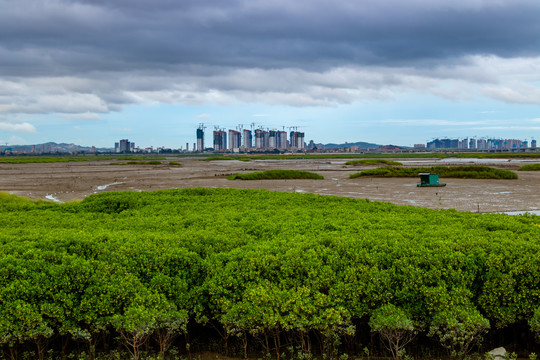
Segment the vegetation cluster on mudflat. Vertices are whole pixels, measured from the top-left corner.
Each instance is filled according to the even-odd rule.
[[[401,162],[393,161],[382,159],[364,159],[362,160],[356,160],[348,161],[344,164],[347,165],[396,165],[398,166],[403,164]]]
[[[442,177],[451,178],[480,179],[517,179],[518,176],[515,172],[486,166],[443,166],[421,167],[409,167],[387,166],[362,171],[350,175],[350,179],[364,176],[387,177],[418,177],[418,173],[433,173],[438,174]]]
[[[529,164],[521,166],[518,170],[521,171],[540,171],[540,163],[536,163],[534,164]]]
[[[278,169],[274,170],[269,170],[260,172],[240,173],[233,174],[227,177],[228,180],[269,180],[292,179],[308,179],[321,180],[325,178],[323,176],[312,172],[295,170],[287,170]]]
[[[540,217],[516,216],[433,210],[329,196],[250,190],[196,188],[150,192],[105,193],[91,196],[78,203],[37,202],[0,193],[0,356],[13,359],[34,351],[34,358],[45,358],[49,354],[94,358],[107,355],[123,344],[135,360],[150,352],[169,358],[180,352],[211,350],[242,356],[322,356],[333,358],[346,353],[358,356],[392,354],[394,358],[402,355],[404,340],[397,347],[390,341],[380,343],[377,339],[394,339],[404,333],[412,342],[407,350],[417,358],[437,358],[447,351],[462,359],[466,353],[486,349],[475,347],[484,335],[484,346],[517,343],[522,351],[534,350],[534,336],[540,334]]]

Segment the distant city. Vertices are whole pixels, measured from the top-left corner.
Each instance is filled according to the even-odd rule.
[[[212,134],[212,144],[206,144],[205,137],[206,126],[201,122],[195,131],[196,143],[186,143],[184,148],[172,149],[164,147],[151,147],[140,148],[133,142],[128,139],[122,139],[115,143],[113,148],[104,148],[88,147],[71,144],[62,144],[50,143],[34,145],[24,145],[0,146],[0,155],[39,154],[124,153],[242,153],[251,152],[277,153],[318,152],[322,153],[337,152],[387,152],[460,151],[539,151],[536,139],[531,139],[530,144],[528,140],[493,138],[436,138],[424,144],[416,144],[412,147],[393,145],[385,145],[363,142],[336,144],[329,144],[315,143],[313,139],[305,143],[305,133],[298,130],[298,126],[283,127],[283,130],[256,128],[252,123],[250,129],[244,129],[242,125],[228,130],[215,125]]]
[[[474,138],[466,139],[451,139],[445,138],[443,139],[435,139],[429,142],[425,145],[421,144],[415,144],[414,148],[441,149],[459,149],[482,150],[501,150],[528,149],[537,147],[537,143],[535,139],[532,139],[530,146],[527,140],[510,139],[493,139],[489,138],[487,139],[483,138],[479,139]]]

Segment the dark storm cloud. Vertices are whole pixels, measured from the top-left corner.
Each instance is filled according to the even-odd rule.
[[[320,69],[353,64],[359,65],[418,66],[476,54],[506,57],[539,55],[540,47],[540,4],[537,0],[525,1],[459,1],[448,4],[437,1],[304,1],[299,3],[282,1],[231,1],[115,0],[69,1],[7,0],[0,4],[0,69],[2,76],[23,76],[27,74],[57,75],[96,71],[121,71],[157,69],[168,71],[193,71],[185,66],[193,64],[245,68],[293,68]]]
[[[540,104],[539,90],[533,84],[540,82],[540,2],[536,0],[364,0],[360,1],[342,0],[74,0],[0,0],[0,119],[11,114],[74,114],[84,118],[96,119],[98,114],[121,110],[124,105],[138,103],[198,104],[244,102],[301,106],[330,106],[369,99],[386,100],[407,92],[427,93],[454,100],[470,97],[475,93],[509,103]]]

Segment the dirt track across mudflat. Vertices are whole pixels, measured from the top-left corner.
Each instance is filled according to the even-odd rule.
[[[359,198],[437,209],[454,209],[463,211],[482,212],[540,211],[540,172],[518,172],[519,180],[490,180],[440,179],[448,186],[432,188],[420,188],[415,185],[420,181],[415,178],[381,178],[363,177],[350,180],[348,175],[374,166],[346,166],[344,159],[255,160],[247,162],[233,160],[201,161],[196,158],[172,158],[169,160],[182,162],[182,166],[168,166],[164,160],[164,165],[110,165],[110,161],[103,161],[33,164],[0,164],[0,192],[6,192],[34,199],[49,199],[63,202],[82,199],[92,194],[108,191],[148,191],[174,188],[207,187],[264,189],[287,192],[301,192]],[[324,176],[325,180],[291,180],[231,181],[226,179],[226,175],[238,172],[262,171],[272,169],[292,169],[316,172]],[[531,161],[518,160],[424,159],[399,160],[406,166],[461,165],[486,165],[516,171],[518,167]]]

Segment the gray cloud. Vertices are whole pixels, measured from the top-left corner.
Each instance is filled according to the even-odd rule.
[[[59,74],[97,70],[125,70],[163,68],[178,65],[202,64],[237,67],[278,68],[284,67],[305,68],[331,67],[352,64],[389,64],[410,65],[473,54],[491,54],[503,57],[539,55],[540,3],[534,0],[505,2],[489,1],[472,3],[457,0],[451,5],[438,1],[412,1],[402,5],[394,1],[310,1],[296,2],[251,0],[239,1],[127,1],[11,0],[0,5],[0,45],[5,56],[0,57],[4,75],[40,71]]]
[[[536,0],[503,1],[499,0],[413,0],[402,2],[392,0],[336,1],[236,0],[54,0],[6,0],[0,3],[0,113],[52,113],[81,114],[80,118],[96,119],[96,114],[119,110],[126,104],[153,102],[199,104],[207,102],[224,103],[237,100],[301,106],[321,105],[325,106],[367,99],[391,99],[400,91],[421,91],[452,99],[464,98],[473,92],[502,101],[521,103],[539,103],[537,88],[529,84],[539,69],[540,49],[540,3]]]

